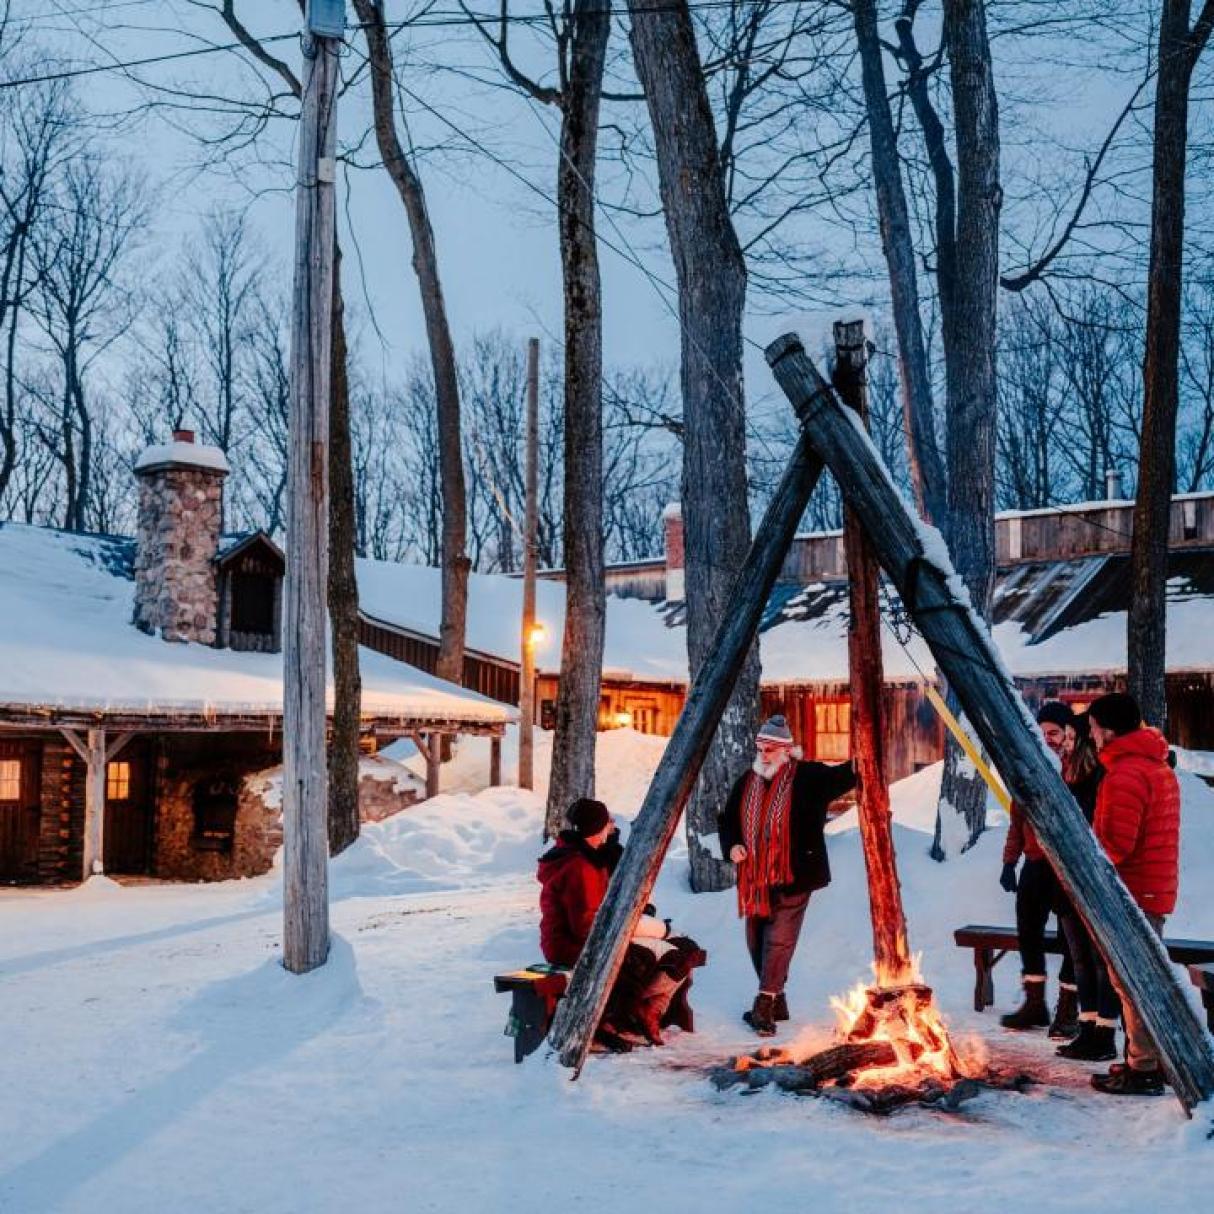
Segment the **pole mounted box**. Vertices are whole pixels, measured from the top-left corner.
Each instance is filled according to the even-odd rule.
[[[344,37],[345,25],[345,0],[307,0],[306,11],[306,25],[309,32],[320,37],[339,38]]]

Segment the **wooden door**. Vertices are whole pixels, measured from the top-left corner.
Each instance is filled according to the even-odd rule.
[[[0,882],[12,883],[35,880],[37,875],[38,841],[40,822],[40,804],[39,800],[41,743],[29,740],[0,740]]]
[[[104,835],[104,868],[107,873],[138,875],[149,873],[151,868],[152,810],[148,774],[148,754],[146,746],[136,742],[127,745],[107,766]]]

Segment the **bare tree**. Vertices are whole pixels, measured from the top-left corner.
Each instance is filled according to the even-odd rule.
[[[1190,84],[1195,67],[1214,29],[1214,0],[1206,0],[1191,26],[1191,0],[1164,0],[1161,10],[1155,100],[1150,258],[1147,283],[1146,347],[1143,366],[1144,404],[1131,556],[1131,594],[1127,628],[1128,686],[1140,703],[1145,720],[1161,728],[1165,723],[1166,586],[1171,499],[1175,485],[1176,434],[1180,392],[1179,375],[1185,227],[1185,186]]]

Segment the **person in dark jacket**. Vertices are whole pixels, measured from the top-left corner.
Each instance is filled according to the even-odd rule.
[[[751,768],[737,780],[717,821],[722,854],[737,866],[739,915],[745,919],[746,942],[760,987],[745,1020],[761,1037],[774,1035],[777,1021],[790,1018],[784,989],[811,893],[828,885],[831,879],[824,832],[828,804],[856,786],[856,775],[852,763],[833,765],[803,761],[783,716],[773,716],[763,724],[756,738],[756,757]]]
[[[1063,958],[1059,973],[1059,997],[1052,1022],[1046,1000],[1047,973],[1044,934],[1050,915],[1065,902],[1053,870],[1019,805],[1013,803],[1009,814],[1010,822],[1002,858],[1001,886],[1016,895],[1016,917],[1024,996],[1020,1008],[1000,1018],[1003,1027],[1020,1030],[1049,1026],[1049,1036],[1070,1039],[1078,1033],[1078,994],[1071,955],[1064,935],[1062,939]],[[1041,705],[1036,718],[1048,748],[1061,757],[1066,743],[1066,729],[1074,725],[1074,712],[1062,701],[1048,700]],[[1024,862],[1018,877],[1015,868],[1022,855]]]
[[[1098,791],[1093,824],[1094,834],[1155,933],[1162,937],[1166,917],[1175,909],[1179,882],[1179,835],[1181,804],[1179,784],[1170,763],[1170,747],[1159,730],[1144,725],[1138,703],[1127,693],[1112,693],[1095,700],[1089,710],[1092,734],[1105,774]],[[1163,1091],[1164,1080],[1158,1052],[1146,1027],[1114,970],[1109,975],[1121,998],[1126,1038],[1126,1063],[1091,1078],[1096,1090],[1117,1095],[1155,1095]]]
[[[569,827],[538,863],[537,878],[540,883],[541,949],[548,963],[572,968],[582,951],[622,851],[618,831],[604,803],[584,797],[574,802],[566,814]],[[661,1045],[661,1029],[672,1023],[690,1031],[693,1021],[687,998],[691,968],[703,963],[704,954],[690,938],[672,935],[670,921],[658,919],[650,906],[639,921],[596,1037],[598,1044],[614,1050],[627,1050],[637,1038]]]
[[[1108,1061],[1116,1058],[1116,1029],[1121,1013],[1120,1000],[1111,982],[1103,959],[1082,919],[1068,899],[1061,895],[1057,911],[1059,924],[1067,942],[1072,956],[1079,1001],[1078,1034],[1073,1040],[1059,1047],[1056,1052],[1060,1057],[1085,1061]],[[1093,822],[1098,790],[1104,772],[1092,739],[1086,714],[1076,714],[1073,725],[1068,727],[1063,756],[1063,776],[1089,824]]]

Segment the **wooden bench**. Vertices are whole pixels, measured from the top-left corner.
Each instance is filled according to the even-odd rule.
[[[1008,953],[1018,950],[1018,936],[1015,928],[985,925],[969,925],[955,930],[954,939],[958,947],[973,949],[975,973],[974,1008],[982,1012],[994,1002],[993,967]],[[1193,972],[1194,968],[1204,968],[1214,960],[1214,941],[1166,937],[1163,942],[1173,963],[1189,966],[1194,982],[1201,986]],[[1044,948],[1047,953],[1059,954],[1062,950],[1059,931],[1047,930],[1044,934]],[[1210,1002],[1206,1001],[1205,988],[1201,988],[1208,1016],[1214,1017]],[[1214,1028],[1214,1018],[1209,1021]],[[1209,997],[1214,999],[1214,990]]]
[[[505,1033],[514,1038],[514,1059],[517,1064],[537,1049],[546,1037],[556,1003],[564,993],[567,983],[568,969],[542,963],[520,970],[495,976],[494,987],[498,993],[512,992],[512,1003]]]
[[[1214,964],[1190,964],[1188,968],[1191,980],[1198,989],[1206,1012],[1207,1025],[1211,1033],[1214,1033]]]

